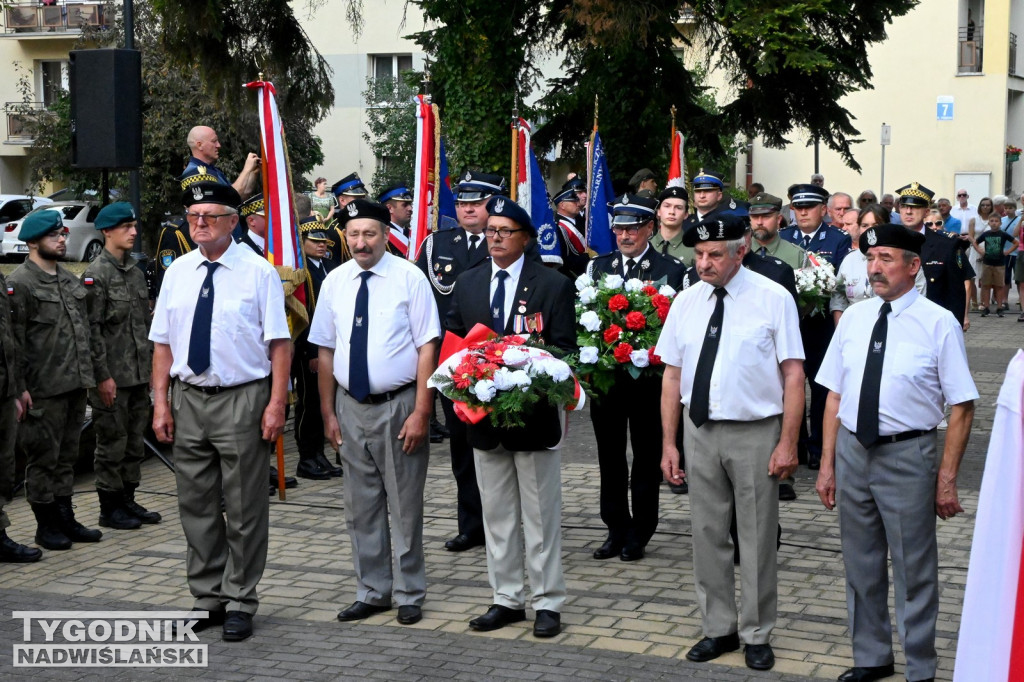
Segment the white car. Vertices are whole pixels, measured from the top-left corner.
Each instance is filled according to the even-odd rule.
[[[23,251],[17,249],[15,243],[7,244],[8,236],[13,236],[15,241],[17,232],[20,228],[20,220],[31,211],[40,206],[52,204],[53,200],[43,197],[32,197],[24,195],[14,195],[0,194],[0,226],[3,230],[4,241],[0,247],[0,256],[7,256],[9,248],[11,255],[27,253],[27,246]]]
[[[100,209],[99,203],[87,201],[65,201],[46,204],[34,209],[32,213],[43,211],[56,211],[61,214],[64,225],[69,231],[67,242],[67,251],[65,259],[69,261],[92,261],[102,250],[104,246],[103,234],[94,228],[94,220]],[[5,256],[21,260],[27,255],[28,248],[25,243],[17,239],[17,235],[20,230],[23,219],[5,226],[4,239],[0,252]]]

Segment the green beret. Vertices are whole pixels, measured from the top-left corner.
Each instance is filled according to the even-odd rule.
[[[63,223],[60,211],[45,209],[32,212],[23,220],[21,228],[18,235],[18,239],[25,242],[36,240],[53,231],[58,230],[63,228]]]
[[[127,202],[116,202],[103,207],[95,218],[94,226],[96,230],[101,230],[118,227],[121,224],[138,220],[131,204]]]

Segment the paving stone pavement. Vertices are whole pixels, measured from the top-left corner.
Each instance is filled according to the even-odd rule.
[[[727,654],[712,664],[695,665],[683,657],[702,632],[693,587],[688,496],[661,491],[661,524],[642,562],[596,561],[589,555],[605,537],[597,506],[598,478],[596,450],[588,413],[571,414],[570,444],[563,452],[563,549],[569,597],[563,613],[564,634],[552,640],[534,640],[528,621],[489,634],[469,632],[466,621],[486,610],[491,598],[482,548],[454,555],[443,550],[443,541],[455,534],[454,489],[445,444],[433,445],[425,498],[425,537],[428,589],[423,621],[410,627],[396,624],[393,610],[353,625],[336,622],[336,613],[354,600],[354,581],[341,492],[343,480],[303,481],[283,501],[272,500],[269,560],[260,589],[261,603],[252,640],[234,645],[221,642],[216,628],[199,635],[210,646],[208,669],[12,668],[12,645],[22,642],[21,622],[10,617],[13,610],[184,610],[192,606],[184,576],[184,543],[178,518],[173,475],[154,457],[145,462],[139,500],[165,517],[161,524],[134,531],[106,530],[100,544],[77,544],[68,552],[47,552],[43,561],[27,566],[0,565],[0,679],[143,680],[178,677],[225,680],[291,679],[494,680],[790,680],[833,679],[851,664],[837,517],[823,508],[813,490],[815,472],[801,468],[796,475],[797,500],[781,503],[783,546],[779,555],[779,620],[771,640],[778,659],[774,671],[759,673],[745,668],[742,653]],[[1024,337],[1014,311],[1005,318],[973,316],[966,343],[981,395],[960,481],[965,514],[938,524],[941,591],[938,637],[939,679],[951,679],[977,499],[996,397],[1006,365]],[[77,515],[91,525],[97,520],[98,506],[89,473],[76,481]],[[35,523],[22,497],[9,506],[12,538],[31,541]],[[293,472],[297,455],[288,451],[286,469]],[[897,674],[902,672],[902,653],[897,649]]]

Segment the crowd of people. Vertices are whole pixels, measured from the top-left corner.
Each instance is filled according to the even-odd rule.
[[[107,248],[78,280],[59,265],[67,237],[57,212],[39,212],[26,219],[19,235],[29,246],[28,259],[3,283],[9,305],[0,306],[0,502],[10,502],[15,447],[27,458],[26,494],[37,520],[36,544],[57,551],[102,537],[76,520],[71,497],[79,429],[88,401],[96,424],[95,468],[101,527],[130,530],[161,521],[135,499],[152,390],[152,427],[157,439],[172,446],[196,631],[218,624],[228,642],[250,637],[267,553],[272,445],[284,431],[291,382],[299,478],[344,477],[345,512],[356,578],[355,599],[337,618],[353,622],[396,607],[399,624],[419,622],[428,587],[423,547],[423,501],[429,444],[447,438],[457,490],[458,533],[444,544],[453,553],[483,546],[493,602],[467,626],[487,632],[524,619],[532,606],[535,637],[558,636],[567,592],[562,566],[560,456],[566,416],[560,406],[541,403],[519,428],[461,421],[452,400],[439,396],[446,423],[434,419],[435,393],[428,385],[445,332],[463,336],[479,324],[502,336],[529,329],[558,356],[578,352],[577,289],[602,278],[667,286],[676,293],[653,351],[664,370],[636,374],[620,367],[609,389],[594,392],[590,413],[598,447],[601,519],[608,531],[592,559],[643,560],[659,523],[659,485],[690,496],[695,582],[704,635],[686,657],[705,662],[743,646],[747,666],[764,671],[775,665],[771,639],[777,612],[777,553],[782,533],[778,502],[797,495],[788,479],[801,463],[818,471],[817,494],[839,514],[855,665],[838,679],[863,682],[892,675],[894,658],[887,603],[887,556],[892,558],[897,620],[911,682],[934,678],[938,586],[935,520],[960,513],[956,481],[977,398],[963,345],[973,291],[980,289],[983,316],[993,295],[1001,317],[1012,265],[1005,259],[1019,248],[1020,221],[1004,196],[972,206],[961,189],[956,207],[916,181],[882,197],[826,191],[822,176],[788,187],[788,203],[755,184],[745,202],[729,197],[723,174],[702,167],[690,185],[658,189],[655,173],[643,168],[609,209],[616,248],[608,254],[587,253],[586,183],[572,175],[553,198],[560,255],[541,254],[532,216],[508,197],[503,176],[469,170],[454,185],[458,226],[428,235],[414,260],[408,256],[412,192],[402,184],[386,188],[374,200],[356,173],[295,200],[304,259],[301,281],[309,328],[291,334],[280,276],[265,258],[267,221],[253,154],[234,184],[216,166],[220,145],[214,130],[197,126],[188,137],[191,156],[181,179],[184,220],[161,233],[152,288],[130,257],[138,226],[130,204],[111,203],[96,218]],[[837,285],[825,305],[802,306],[794,272],[824,260],[835,268]],[[0,561],[37,562],[43,554],[0,533]],[[980,255],[980,282],[974,271],[967,252]],[[735,564],[740,572],[739,607],[734,586]],[[324,455],[325,443],[338,454],[334,464]]]

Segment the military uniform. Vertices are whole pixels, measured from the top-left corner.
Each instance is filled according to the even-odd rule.
[[[963,327],[967,305],[965,281],[971,277],[967,270],[969,264],[964,253],[967,243],[959,239],[958,235],[949,232],[924,229],[926,239],[921,251],[922,269],[926,279],[926,297],[951,312]]]
[[[156,264],[154,270],[155,276],[153,289],[150,293],[150,298],[155,300],[159,294],[165,272],[175,259],[196,248],[196,244],[191,238],[188,224],[182,217],[168,221],[163,224],[158,240]]]
[[[336,215],[350,201],[357,198],[364,198],[368,197],[368,192],[357,173],[351,173],[331,186],[332,193],[338,202],[338,207],[335,211]],[[337,265],[348,261],[351,257],[340,221],[333,219],[327,223],[328,249],[326,257]]]
[[[806,251],[791,241],[782,239],[781,234],[776,234],[775,238],[768,243],[763,245],[758,242],[754,241],[751,246],[753,252],[766,257],[781,260],[793,270],[802,268],[806,263]]]
[[[677,235],[672,240],[665,240],[663,236],[658,231],[653,235],[650,241],[653,248],[661,254],[676,259],[685,266],[683,267],[690,267],[694,264],[695,258],[694,248],[683,245],[683,234],[687,225],[688,217]]]
[[[562,266],[558,268],[560,272],[573,279],[585,272],[590,258],[586,250],[586,239],[583,231],[579,229],[582,225],[573,217],[556,214],[556,233],[563,262]]]
[[[140,465],[145,456],[143,433],[149,418],[149,384],[152,362],[152,353],[148,335],[149,305],[145,280],[129,252],[121,261],[105,248],[83,273],[82,282],[87,292],[86,300],[92,333],[92,365],[96,385],[112,378],[117,388],[114,404],[108,407],[103,402],[97,389],[90,389],[89,394],[96,436],[94,468],[97,490],[103,502],[113,500],[113,506],[122,508],[117,499],[134,501],[134,493],[141,479]],[[153,524],[159,520],[159,514],[142,517],[129,510],[130,516]]]

